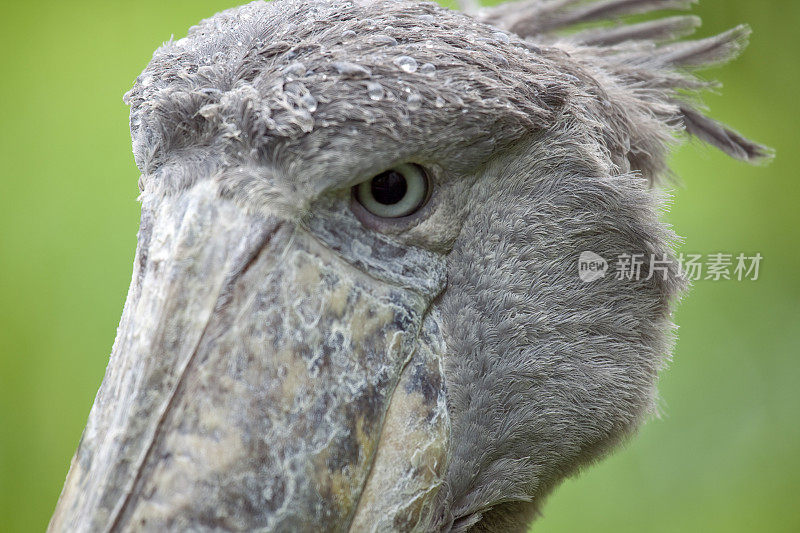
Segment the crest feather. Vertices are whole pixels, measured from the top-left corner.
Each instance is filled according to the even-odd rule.
[[[476,13],[478,19],[512,32],[532,42],[562,48],[583,64],[597,71],[597,78],[605,84],[613,84],[608,94],[620,95],[629,111],[625,121],[631,126],[631,151],[641,154],[655,150],[656,154],[640,170],[651,180],[663,172],[665,153],[651,142],[654,137],[653,118],[657,118],[667,130],[682,131],[718,148],[731,157],[753,163],[772,157],[773,151],[748,139],[704,114],[693,93],[716,85],[693,76],[692,71],[724,63],[736,57],[747,45],[750,30],[745,24],[709,38],[684,41],[676,40],[691,34],[700,24],[700,18],[693,16],[674,16],[631,24],[609,22],[622,17],[669,9],[687,9],[697,0],[520,0],[481,10]],[[647,129],[648,143],[637,147],[637,135]],[[594,23],[595,27],[583,28],[586,23]]]
[[[557,32],[580,24],[608,20],[619,17],[667,9],[687,9],[697,0],[606,0],[590,2],[583,0],[522,0],[502,4],[480,12],[485,22],[502,26],[522,37],[537,37],[553,32]]]

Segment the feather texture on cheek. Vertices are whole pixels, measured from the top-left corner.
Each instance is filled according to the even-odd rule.
[[[585,163],[592,156],[578,157],[569,131],[538,138],[495,160],[473,189],[468,217],[449,257],[448,289],[439,303],[447,344],[445,371],[452,422],[451,461],[447,481],[450,514],[464,526],[495,507],[495,513],[511,502],[517,515],[526,505],[531,513],[560,479],[608,450],[635,428],[653,407],[656,373],[670,355],[672,335],[670,309],[684,284],[676,270],[641,281],[618,280],[611,276],[587,284],[578,277],[577,261],[581,251],[590,250],[609,258],[621,253],[670,254],[674,235],[657,219],[660,204],[645,180],[628,175],[608,176],[605,168]]]

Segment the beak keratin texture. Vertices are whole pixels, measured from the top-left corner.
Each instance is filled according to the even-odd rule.
[[[53,531],[168,530],[201,529],[295,531],[327,531],[424,528],[443,473],[449,428],[441,369],[441,333],[429,308],[433,296],[380,280],[355,267],[292,222],[250,214],[232,202],[218,197],[214,183],[206,180],[186,191],[158,200],[145,199],[133,278],[109,364],[49,529]]]

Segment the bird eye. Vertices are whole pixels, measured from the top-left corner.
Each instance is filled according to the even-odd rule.
[[[423,168],[414,164],[399,164],[354,187],[354,194],[356,199],[367,211],[376,216],[384,218],[397,218],[407,216],[418,210],[424,204],[428,197],[429,180]]]

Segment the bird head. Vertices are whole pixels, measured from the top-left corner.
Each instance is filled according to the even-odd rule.
[[[690,69],[727,59],[741,47],[747,31],[741,28],[710,39],[660,44],[697,25],[691,16],[558,35],[573,24],[687,2],[521,2],[466,15],[430,3],[275,0],[224,11],[190,29],[188,37],[162,45],[127,96],[135,160],[139,168],[142,212],[132,280],[111,357],[50,527],[53,531],[182,530],[501,530],[524,527],[548,492],[566,475],[608,452],[653,410],[656,375],[671,351],[671,308],[684,283],[672,259],[673,232],[658,219],[663,197],[657,186],[670,144],[688,132],[746,161],[764,157],[766,150],[698,112],[689,94],[709,85],[691,75]],[[578,277],[577,258],[586,250],[610,259],[624,253],[655,257],[670,265],[657,273],[645,262],[638,280],[609,275],[587,282]]]

